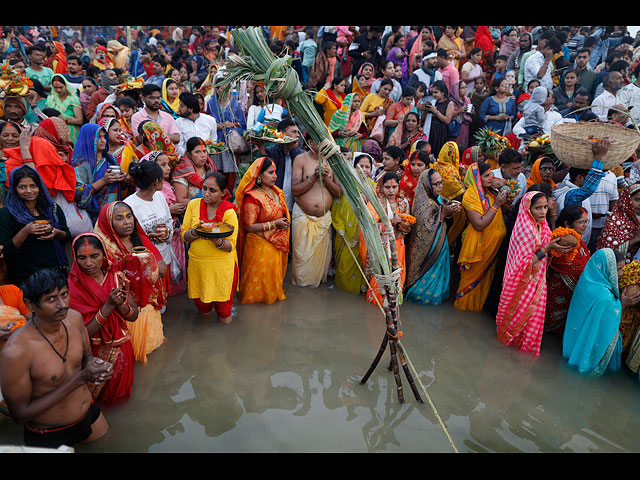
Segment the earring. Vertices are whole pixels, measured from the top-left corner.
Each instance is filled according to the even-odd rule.
[[[256,184],[259,186],[261,186],[262,181],[260,177],[258,177],[256,181]]]

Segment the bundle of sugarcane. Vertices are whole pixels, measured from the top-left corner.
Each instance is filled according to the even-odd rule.
[[[387,332],[377,358],[366,376],[366,380],[388,344],[391,350],[393,367],[400,401],[403,401],[396,354],[400,354],[401,363],[416,397],[421,401],[406,365],[404,351],[398,341],[397,321],[398,317],[399,273],[395,240],[390,239],[389,235],[393,236],[393,228],[386,212],[371,185],[357,173],[354,167],[345,160],[327,127],[318,114],[313,104],[313,92],[303,90],[297,74],[291,67],[292,58],[288,55],[278,56],[274,55],[265,41],[261,30],[255,26],[244,29],[234,29],[231,33],[240,54],[229,54],[224,70],[224,74],[217,85],[223,87],[223,95],[228,94],[233,87],[242,81],[253,82],[262,86],[265,93],[265,103],[271,103],[276,99],[284,100],[287,108],[304,126],[312,140],[318,145],[320,157],[326,159],[336,177],[341,184],[345,195],[358,221],[380,290],[387,327]],[[381,237],[377,224],[368,207],[367,202],[372,205],[384,226],[385,234]]]

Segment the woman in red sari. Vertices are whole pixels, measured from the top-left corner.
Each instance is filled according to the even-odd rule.
[[[415,193],[415,189],[418,184],[418,180],[422,172],[426,170],[430,163],[429,151],[425,150],[415,150],[409,157],[399,184],[399,193],[409,202],[409,212],[411,209]]]
[[[619,251],[625,255],[625,259],[627,263],[633,260],[640,247],[640,219],[638,215],[640,212],[640,184],[634,184],[624,189],[611,214],[607,219],[598,239],[597,248],[609,248]]]
[[[161,254],[146,234],[136,219],[130,207],[125,202],[111,202],[101,208],[94,232],[102,237],[108,254],[112,257],[118,269],[124,272],[131,283],[131,293],[140,309],[137,321],[129,326],[136,361],[146,362],[148,355],[162,344],[164,339],[161,312],[166,305],[166,293],[163,278],[167,273],[167,266],[162,259]]]
[[[119,270],[109,255],[102,239],[94,233],[85,233],[75,238],[72,244],[72,252],[74,260],[69,279],[70,308],[81,313],[90,339],[91,349],[94,356],[113,364],[113,375],[105,384],[89,384],[94,399],[107,406],[126,400],[130,397],[133,380],[134,353],[127,324],[136,320],[138,316],[138,307],[129,291],[130,287],[129,282]]]
[[[544,332],[550,332],[563,333],[571,299],[576,285],[591,255],[589,250],[581,239],[576,255],[570,261],[568,256],[553,256],[547,273],[547,306],[545,317]],[[580,205],[569,205],[564,208],[558,217],[556,224],[560,227],[570,228],[576,231],[579,235],[583,235],[587,229],[588,222],[587,213]]]

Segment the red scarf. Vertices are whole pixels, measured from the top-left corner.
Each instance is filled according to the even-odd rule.
[[[215,216],[212,218],[207,218],[207,205],[203,198],[200,204],[200,220],[204,222],[223,222],[224,215],[227,210],[232,209],[237,213],[237,207],[232,203],[228,201],[223,199],[220,204],[217,208]]]

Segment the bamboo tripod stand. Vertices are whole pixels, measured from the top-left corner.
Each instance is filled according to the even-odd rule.
[[[379,290],[382,300],[381,307],[385,315],[386,329],[381,345],[375,358],[365,375],[359,382],[365,384],[379,363],[388,346],[391,357],[388,370],[393,372],[398,394],[398,401],[404,404],[404,390],[398,365],[401,365],[414,396],[419,403],[424,403],[409,368],[404,349],[400,341],[401,333],[398,328],[398,302],[394,286],[395,282],[394,276],[384,280],[382,276],[377,276]],[[394,272],[398,272],[397,252],[394,231],[388,218],[385,222],[385,230],[382,234],[384,244],[390,253],[392,268]]]

